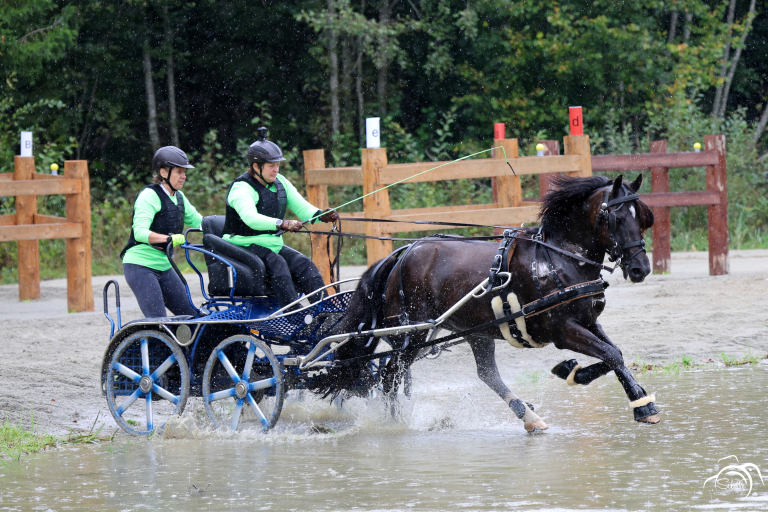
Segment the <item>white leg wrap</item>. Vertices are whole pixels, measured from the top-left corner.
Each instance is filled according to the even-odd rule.
[[[633,409],[644,406],[650,403],[655,401],[655,395],[652,394],[634,401],[630,402],[630,408]]]
[[[568,376],[566,380],[566,383],[571,386],[575,385],[579,385],[574,380],[576,372],[583,367],[580,365],[576,365],[573,369]]]
[[[527,329],[527,325],[524,317],[517,317],[515,321],[516,326],[522,335],[523,339],[533,348],[540,348],[546,345],[535,342],[528,333]],[[516,348],[526,348],[517,339],[513,337],[508,324],[502,324],[498,326],[504,339],[511,345]],[[491,302],[492,309],[496,319],[504,317],[503,305],[501,297],[494,297]],[[513,313],[519,312],[521,308],[518,298],[514,293],[508,293],[507,300]]]

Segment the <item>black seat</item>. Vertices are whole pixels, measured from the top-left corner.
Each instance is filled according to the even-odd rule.
[[[204,217],[201,227],[203,232],[203,245],[205,249],[225,259],[232,264],[236,271],[237,279],[234,295],[241,297],[272,295],[272,292],[266,281],[266,273],[263,261],[248,250],[223,240],[223,233],[225,216],[221,215]],[[230,281],[228,268],[225,263],[206,254],[205,258],[209,276],[208,293],[212,296],[228,296],[230,292]]]

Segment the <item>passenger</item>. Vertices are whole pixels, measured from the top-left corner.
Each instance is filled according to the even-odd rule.
[[[165,251],[168,243],[172,241],[174,248],[184,243],[183,229],[185,224],[196,228],[200,226],[202,217],[180,191],[186,179],[186,170],[194,168],[183,151],[173,145],[158,149],[152,158],[153,183],[144,187],[137,196],[134,205],[132,227],[128,243],[121,253],[126,281],[136,297],[142,312],[148,318],[167,317],[166,307],[175,315],[190,315],[195,316],[198,312],[189,302],[185,288],[177,274],[172,269]]]
[[[283,220],[288,207],[303,221],[317,217],[324,222],[333,222],[339,219],[337,212],[327,209],[322,211],[305,200],[285,177],[279,174],[280,162],[285,160],[280,147],[266,139],[267,128],[258,129],[259,139],[250,146],[247,153],[249,170],[234,180],[227,194],[224,239],[236,245],[244,247],[260,258],[264,262],[272,289],[282,307],[298,299],[298,291],[307,294],[324,286],[323,280],[317,268],[312,261],[301,253],[284,245],[282,236],[276,236],[277,232],[282,230],[295,232],[301,229],[302,223],[295,220]]]

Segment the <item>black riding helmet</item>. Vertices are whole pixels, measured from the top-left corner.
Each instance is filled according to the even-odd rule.
[[[264,127],[257,128],[258,140],[250,145],[247,154],[250,169],[255,162],[257,164],[260,176],[263,181],[263,164],[269,162],[278,162],[286,160],[279,146],[272,142],[267,140],[266,136],[268,129]]]
[[[174,146],[165,146],[156,151],[152,159],[152,170],[155,172],[166,182],[173,192],[177,191],[170,183],[168,179],[170,176],[170,169],[176,167],[180,167],[188,169],[194,169],[194,166],[190,165],[188,158],[185,152]],[[169,177],[163,178],[159,173],[160,168],[169,168]]]

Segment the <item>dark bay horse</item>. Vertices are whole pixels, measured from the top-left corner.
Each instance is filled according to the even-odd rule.
[[[540,213],[541,228],[525,228],[518,232],[507,255],[511,281],[501,294],[492,292],[466,303],[440,327],[457,332],[503,317],[501,306],[517,313],[521,306],[573,285],[600,280],[601,265],[607,252],[620,263],[625,279],[641,283],[651,270],[644,248],[643,232],[653,225],[653,213],[636,195],[642,181],[642,175],[627,186],[620,177],[613,181],[601,176],[586,178],[556,178],[556,189],[545,196]],[[426,321],[440,316],[486,278],[499,246],[498,242],[425,238],[397,257],[391,256],[366,271],[351,302],[342,332]],[[660,422],[653,399],[635,380],[625,363],[620,350],[608,337],[597,320],[605,305],[604,293],[599,293],[568,302],[535,315],[473,333],[467,339],[475,358],[479,378],[501,397],[530,431],[547,429],[546,423],[505,385],[499,374],[495,359],[495,339],[503,338],[516,347],[535,348],[550,344],[598,359],[598,363],[583,368],[574,360],[563,361],[551,370],[570,385],[585,385],[613,370],[626,393],[636,421],[651,423]],[[384,394],[396,394],[400,379],[419,352],[415,345],[425,340],[428,333],[421,331],[410,336],[388,337],[390,345],[406,349],[392,358],[381,374]],[[368,370],[365,362],[355,362],[331,369],[323,379],[319,379],[315,391],[327,395],[335,395],[365,381]],[[355,338],[338,351],[338,360],[373,353],[377,343],[364,338]],[[534,237],[550,246],[534,243]]]

